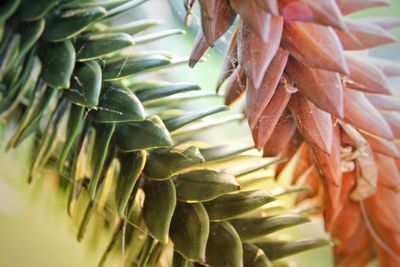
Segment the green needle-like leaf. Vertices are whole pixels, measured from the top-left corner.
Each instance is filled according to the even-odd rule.
[[[97,21],[107,15],[107,11],[102,7],[98,7],[78,9],[63,11],[61,15],[57,15],[53,14],[46,20],[46,28],[44,32],[43,37],[46,41],[57,42],[72,38],[85,30],[91,26]]]
[[[32,22],[26,23],[21,24],[20,29],[21,27],[21,39],[20,50],[17,62],[21,61],[22,59],[34,45],[38,40],[42,34],[44,30],[45,26],[45,22],[44,19],[40,19]]]
[[[119,25],[115,25],[109,26],[102,25],[102,27],[99,27],[99,31],[105,33],[116,33],[123,32],[132,35],[134,35],[145,30],[154,26],[161,25],[162,21],[154,19],[142,19],[144,20],[139,20]]]
[[[103,124],[98,126],[96,133],[95,143],[92,162],[94,173],[90,180],[89,189],[89,195],[91,200],[95,199],[101,174],[102,174],[106,160],[106,158],[109,152],[109,147],[111,139],[115,129],[115,124]]]
[[[95,121],[103,123],[112,123],[123,122],[140,121],[144,120],[144,109],[141,103],[134,94],[129,90],[123,87],[118,86],[113,84],[106,84],[101,91],[99,103],[96,110],[94,110],[92,114]]]
[[[191,204],[178,201],[176,207],[172,220],[170,230],[170,236],[174,244],[175,249],[177,250],[187,258],[191,260],[204,262],[205,259],[207,240],[209,236],[209,221],[207,213],[201,203],[191,203]]]
[[[141,150],[136,152],[126,153],[120,153],[118,157],[121,165],[117,183],[116,195],[116,201],[118,208],[118,212],[121,217],[123,217],[125,213],[126,208],[128,204],[129,199],[131,196],[135,186],[142,172],[146,162],[147,156],[145,151]]]
[[[0,7],[0,25],[4,23],[15,11],[18,7],[21,1],[22,0],[6,0]]]
[[[64,93],[70,101],[78,105],[89,107],[93,107],[98,105],[99,103],[100,94],[102,82],[102,74],[101,69],[99,65],[96,61],[90,61],[77,66],[74,71],[71,81],[71,87],[69,90],[65,90]]]
[[[124,48],[126,48],[135,44],[133,38],[129,35],[125,33],[111,33],[109,34],[100,34],[85,36],[77,39],[75,45],[77,53],[77,57],[78,61],[85,61],[101,57],[106,56]]]
[[[157,149],[150,152],[149,157],[149,161],[144,171],[149,178],[159,180],[166,179],[189,167],[202,163],[204,160],[197,147],[191,146],[186,148],[178,147],[173,148],[169,149]]]
[[[116,142],[119,149],[125,152],[141,150],[142,149],[146,149],[162,147],[168,147],[173,145],[173,142],[169,133],[162,121],[158,116],[152,116],[145,120],[140,122],[135,122],[120,124],[117,125],[116,134]]]
[[[259,267],[272,267],[274,266],[261,249],[251,244],[247,243],[243,243],[243,258],[244,266]]]
[[[243,240],[247,240],[252,239],[266,235],[279,230],[304,223],[309,222],[309,219],[305,217],[300,215],[287,213],[287,214],[278,215],[264,218],[255,217],[251,218],[235,219],[230,221],[242,239]]]
[[[210,161],[219,160],[231,157],[245,152],[250,150],[254,148],[254,145],[240,145],[236,146],[231,144],[227,145],[224,145],[216,146],[200,150],[201,153],[207,161]]]
[[[219,197],[213,200],[203,203],[209,215],[210,221],[216,221],[230,219],[249,212],[270,202],[274,200],[271,194],[266,191],[258,190],[252,191],[244,191],[236,193],[226,194]]]
[[[165,97],[184,92],[199,90],[201,90],[199,86],[194,84],[180,83],[176,83],[168,85],[151,88],[147,88],[140,90],[136,91],[135,93],[139,99],[143,102],[161,98]]]
[[[143,217],[146,225],[151,235],[158,240],[163,244],[166,244],[168,241],[168,236],[170,225],[171,220],[174,213],[175,208],[176,204],[176,193],[174,183],[170,180],[166,180],[164,181],[149,181],[144,185],[145,199],[143,209]]]
[[[172,30],[167,30],[159,32],[149,34],[138,36],[133,38],[135,43],[138,45],[144,44],[150,42],[168,37],[170,36],[177,35],[185,34],[186,32],[182,30],[178,29],[174,29]]]
[[[192,202],[202,202],[211,200],[223,194],[235,191],[240,189],[240,186],[235,179],[235,177],[227,173],[210,170],[194,170],[174,177],[176,186],[177,194],[178,199],[183,201]]]
[[[306,239],[291,241],[281,241],[273,240],[257,243],[256,244],[259,248],[263,250],[270,260],[274,260],[273,261],[289,256],[306,251],[312,249],[324,246],[330,245],[329,241],[325,239],[317,239],[310,238]]]
[[[43,80],[50,86],[56,89],[64,89],[70,87],[70,80],[75,64],[75,51],[73,45],[71,41],[67,40],[62,42],[54,43],[47,43],[42,47],[40,49],[40,58],[43,65],[42,76]]]
[[[205,108],[199,111],[194,111],[179,117],[166,120],[164,122],[169,131],[173,131],[178,129],[190,123],[198,120],[213,114],[228,110],[227,106],[215,106],[213,107]]]
[[[127,57],[107,63],[106,64],[103,70],[103,80],[108,81],[118,80],[122,79],[127,78],[141,72],[153,69],[158,67],[167,65],[171,63],[171,60],[163,56],[147,56],[145,57]]]
[[[233,227],[229,222],[220,222],[218,223],[214,222],[210,224],[210,233],[207,244],[206,255],[206,259],[207,263],[211,266],[222,266],[243,267],[243,254],[242,243],[239,236]]]
[[[69,116],[67,124],[67,128],[66,139],[59,158],[58,163],[58,168],[61,172],[63,170],[65,162],[73,145],[81,127],[83,123],[84,119],[84,107],[72,104],[70,110]]]
[[[29,21],[34,21],[42,18],[54,7],[61,1],[59,0],[35,0],[33,5],[32,0],[22,0],[20,6],[18,10],[18,14],[22,20]]]

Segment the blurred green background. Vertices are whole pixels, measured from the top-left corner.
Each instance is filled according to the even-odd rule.
[[[57,194],[54,189],[56,185],[52,184],[52,180],[43,179],[35,182],[32,186],[26,183],[27,170],[30,156],[27,152],[31,142],[27,141],[18,150],[4,153],[4,141],[1,145],[0,162],[0,267],[10,267],[28,266],[35,267],[68,266],[96,266],[101,253],[106,245],[107,237],[99,237],[94,240],[88,239],[79,244],[75,238],[77,227],[68,217],[66,211],[66,196],[61,193]],[[136,17],[160,18],[166,22],[161,28],[183,28],[189,32],[184,36],[175,36],[152,44],[151,48],[155,50],[168,50],[183,56],[189,56],[196,31],[199,25],[198,17],[193,19],[193,26],[188,29],[182,24],[184,14],[182,6],[182,0],[151,0],[140,9],[126,16],[121,20],[128,20],[131,16]],[[214,48],[209,51],[205,57],[208,61],[198,64],[194,71],[186,66],[177,67],[174,72],[161,75],[172,81],[185,81],[198,83],[205,90],[213,91],[229,38],[229,33]],[[291,258],[303,267],[332,267],[332,258],[329,247],[304,253]],[[323,235],[323,227],[320,219],[315,218],[312,223],[294,228],[290,234],[298,237]],[[387,16],[400,16],[400,0],[392,0],[393,6],[389,8],[382,8],[370,10],[354,15],[358,17],[384,15]],[[400,45],[395,44],[376,49],[372,54],[392,59],[400,60]],[[238,131],[237,126],[233,124],[226,128],[220,130],[220,137],[235,132],[239,137],[244,133],[248,135],[247,141],[251,140],[248,129],[243,125]],[[10,131],[1,125],[1,140],[7,140]],[[113,262],[115,266],[122,266],[120,259],[116,257]],[[400,38],[400,29],[393,32]],[[392,82],[397,86],[400,82],[395,80]],[[237,104],[236,111],[241,106]],[[89,241],[93,246],[88,246]]]

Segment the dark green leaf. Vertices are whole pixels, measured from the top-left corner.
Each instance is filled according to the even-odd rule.
[[[273,265],[262,250],[255,246],[251,244],[245,243],[243,243],[243,256],[244,266],[249,267],[272,267]]]
[[[117,183],[117,187],[115,196],[118,208],[118,212],[121,217],[124,215],[129,199],[131,196],[135,186],[142,172],[146,162],[147,156],[145,151],[136,151],[138,152],[124,153],[119,153],[120,170]]]
[[[170,64],[171,62],[169,59],[163,56],[159,56],[155,55],[156,56],[136,57],[127,57],[107,63],[106,64],[103,70],[103,79],[106,81],[118,80],[126,78],[134,75],[138,73],[156,68],[162,66]]]
[[[166,179],[191,166],[204,162],[204,159],[200,153],[197,147],[191,146],[186,148],[182,147],[176,147],[168,149],[157,149],[150,152],[149,157],[149,161],[145,168],[145,172],[148,177],[154,179]]]
[[[54,148],[57,144],[57,139],[58,131],[60,130],[63,116],[67,107],[67,101],[63,99],[57,103],[56,110],[52,112],[49,120],[40,142],[37,147],[37,150],[35,150],[35,156],[33,159],[29,174],[28,180],[29,184],[44,165],[47,161],[51,154]]]
[[[260,170],[265,169],[270,166],[280,161],[280,158],[276,157],[277,158],[264,158],[253,163],[244,165],[238,165],[228,169],[228,173],[229,172],[235,175],[236,177],[243,176],[247,175]]]
[[[222,97],[214,94],[215,93],[199,92],[188,92],[190,93],[181,94],[154,100],[145,103],[146,107],[153,108],[151,107],[166,106],[172,106],[177,105],[184,102],[196,100],[199,100],[203,98],[220,98]]]
[[[243,120],[243,115],[239,114],[233,114],[235,115],[220,117],[222,118],[215,118],[207,120],[197,122],[180,129],[179,129],[173,133],[173,136],[182,138],[187,137],[191,137],[196,134],[201,133],[206,130],[211,129],[214,127],[224,127],[226,124],[234,122],[239,122]]]
[[[185,258],[178,252],[176,251],[174,251],[173,258],[173,267],[192,267],[193,265]]]
[[[79,132],[81,127],[84,120],[84,107],[72,104],[70,110],[69,116],[67,124],[67,130],[64,145],[61,152],[58,162],[58,167],[59,171],[62,171],[64,167],[65,161],[67,158],[72,147]]]
[[[102,88],[100,96],[99,104],[96,110],[93,110],[93,116],[95,121],[103,123],[129,122],[136,121],[140,121],[144,120],[144,109],[142,105],[135,95],[129,90],[123,87],[111,84],[107,84]]]
[[[140,20],[134,21],[120,25],[110,26],[104,26],[104,28],[102,28],[98,29],[102,32],[107,33],[116,33],[123,32],[132,35],[136,34],[149,28],[161,24],[161,20],[151,19],[142,19],[144,20]]]
[[[59,0],[35,0],[34,5],[32,1],[33,0],[22,0],[20,6],[18,10],[18,14],[21,19],[27,21],[32,21],[37,20],[42,18],[54,7],[61,1]]]
[[[213,222],[215,223],[210,223],[210,233],[207,244],[206,255],[206,261],[210,266],[233,267],[243,267],[243,253],[242,244],[239,236],[233,227],[229,222],[221,222],[217,223]]]
[[[101,6],[108,9],[119,5],[127,1],[128,0],[87,0],[81,1],[83,0],[62,0],[62,2],[60,6],[63,8],[83,8]]]
[[[102,7],[97,6],[92,8],[84,8],[62,11],[62,13],[56,15],[52,14],[46,22],[46,27],[43,36],[46,41],[58,42],[64,40],[69,39],[77,35],[91,26],[97,21],[107,15],[107,11]]]
[[[206,209],[210,219],[212,221],[224,220],[233,218],[245,213],[247,213],[259,207],[274,200],[271,194],[266,191],[258,190],[252,191],[245,191],[223,195],[213,200],[203,203],[203,204]]]
[[[330,245],[330,241],[323,239],[317,239],[310,238],[306,239],[292,241],[279,241],[273,240],[257,243],[255,244],[264,251],[268,258],[274,261],[276,260],[312,249],[324,246]]]
[[[235,219],[230,221],[242,239],[243,240],[253,239],[259,237],[266,235],[279,230],[304,223],[309,222],[309,219],[305,217],[300,215],[287,213],[287,214],[278,215],[264,218],[259,218],[257,217],[251,218]]]
[[[291,186],[289,187],[281,187],[271,190],[271,194],[275,197],[278,197],[293,193],[306,192],[310,191],[310,187],[298,186]]]
[[[101,90],[102,80],[102,74],[101,69],[99,65],[96,61],[91,61],[78,66],[75,70],[73,76],[71,80],[71,87],[69,90],[65,90],[64,93],[68,98],[72,102],[78,105],[89,107],[93,107],[99,105],[99,99]]]
[[[99,181],[104,168],[106,162],[106,158],[109,152],[109,147],[111,139],[115,129],[115,124],[100,124],[96,130],[95,144],[94,147],[92,162],[94,173],[90,180],[89,189],[89,195],[91,200],[95,199],[98,188]]]
[[[116,139],[117,145],[119,149],[126,152],[161,147],[168,147],[174,144],[168,131],[161,120],[158,116],[152,116],[143,121],[139,122],[135,122],[120,124],[117,125],[116,134]]]
[[[211,170],[195,170],[176,176],[175,179],[177,194],[178,199],[189,202],[201,202],[208,201],[217,197],[223,194],[235,191],[240,189],[240,186],[232,175],[227,173]]]
[[[130,0],[123,4],[117,6],[109,10],[106,18],[108,19],[121,14],[132,9],[141,4],[149,0]]]
[[[44,112],[48,107],[51,100],[56,94],[56,90],[50,87],[47,87],[42,81],[38,81],[35,87],[34,93],[31,102],[25,112],[13,137],[10,141],[8,147],[15,147],[19,145],[22,141],[36,130],[38,126]]]
[[[19,5],[21,1],[19,0],[6,0],[0,7],[0,24],[2,24],[15,12]]]
[[[254,145],[237,145],[227,144],[229,145],[224,145],[216,146],[200,150],[201,153],[207,161],[211,161],[223,159],[231,157],[242,153],[252,149],[254,148]]]
[[[154,41],[160,39],[175,35],[185,34],[186,32],[182,30],[178,29],[174,29],[170,30],[167,30],[159,32],[149,34],[138,36],[133,38],[134,42],[138,45],[143,44]]]
[[[35,52],[32,50],[29,54],[25,60],[22,72],[19,78],[14,85],[13,83],[7,92],[5,96],[0,101],[0,113],[8,111],[13,104],[14,106],[17,99],[24,87],[26,88],[30,85],[34,67],[39,68],[38,63],[34,56]]]
[[[200,90],[199,86],[194,84],[178,83],[150,88],[146,88],[135,92],[135,93],[140,100],[141,101],[148,101],[165,97],[184,92],[192,91],[196,90]]]
[[[22,59],[26,54],[34,45],[38,40],[42,34],[44,30],[45,26],[45,22],[43,18],[39,20],[21,24],[20,28],[21,30],[21,39],[20,50],[17,62],[21,61]]]
[[[176,193],[174,185],[171,180],[166,180],[164,181],[149,181],[144,185],[145,199],[143,209],[143,217],[147,227],[151,235],[165,245],[168,241],[168,236],[171,220],[174,213],[175,208],[176,204]]]
[[[213,107],[209,107],[198,111],[194,111],[179,117],[166,120],[164,122],[169,131],[173,131],[178,129],[190,123],[201,119],[208,116],[219,112],[226,111],[228,108],[225,106],[215,106]]]
[[[75,45],[77,53],[77,57],[78,61],[85,61],[101,57],[106,56],[124,48],[134,45],[135,43],[132,37],[125,33],[110,33],[108,34],[100,34],[85,36],[81,37],[77,39]]]
[[[172,220],[170,230],[170,236],[174,244],[175,249],[177,250],[187,258],[191,260],[200,261],[205,261],[206,247],[209,234],[209,221],[207,213],[201,203],[193,203],[191,204],[178,201],[176,207]]]
[[[18,57],[21,40],[21,35],[18,33],[14,33],[9,41],[5,44],[3,53],[1,53],[0,58],[0,78],[6,74],[11,69],[17,58]]]
[[[75,64],[75,51],[73,45],[71,41],[67,40],[67,41],[55,43],[46,43],[40,50],[40,58],[43,65],[42,75],[42,79],[50,86],[56,89],[62,89],[70,87],[70,80]]]

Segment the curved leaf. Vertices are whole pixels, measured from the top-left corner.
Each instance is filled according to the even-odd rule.
[[[34,21],[42,18],[54,7],[61,1],[59,0],[36,0],[34,4],[33,5],[31,0],[22,0],[18,10],[18,14],[21,19],[27,21]]]
[[[107,63],[106,64],[103,70],[103,80],[108,81],[118,80],[122,79],[127,78],[141,72],[151,69],[171,64],[171,60],[163,56],[153,55],[155,56],[139,57],[135,57],[131,58],[127,57]]]
[[[193,203],[191,204],[178,201],[176,207],[172,220],[169,234],[174,244],[175,249],[182,253],[187,258],[192,260],[205,262],[207,240],[209,235],[209,219],[206,211],[201,203]]]
[[[198,202],[207,201],[215,198],[223,194],[234,191],[239,190],[240,186],[235,179],[235,177],[227,173],[210,170],[196,170],[181,174],[175,177],[175,181],[178,199],[189,202]]]
[[[72,38],[88,28],[101,18],[106,16],[107,12],[103,7],[94,7],[92,8],[86,8],[69,10],[63,11],[61,15],[56,15],[52,14],[46,21],[46,27],[44,32],[43,37],[46,41],[57,42]]]
[[[99,104],[92,114],[95,121],[103,123],[129,122],[136,121],[143,121],[145,117],[144,109],[141,103],[133,93],[129,90],[123,87],[111,84],[106,84],[102,89],[100,95]]]
[[[135,122],[120,124],[117,125],[116,133],[116,142],[119,149],[125,152],[161,147],[168,147],[173,145],[172,139],[168,131],[164,125],[161,119],[157,116],[152,116],[145,120],[140,122]]]
[[[176,204],[176,197],[175,186],[171,180],[167,180],[163,181],[149,181],[144,185],[145,199],[143,209],[143,217],[146,225],[151,235],[153,236],[162,243],[166,244],[168,240],[168,236],[171,220],[174,213],[175,208]]]
[[[267,257],[263,251],[259,248],[253,245],[248,243],[244,243],[243,246],[243,256],[244,266],[255,267],[270,267],[274,266]]]
[[[243,191],[235,193],[227,194],[221,196],[210,201],[204,202],[203,204],[206,209],[210,219],[210,221],[216,221],[230,219],[241,215],[249,212],[270,202],[274,200],[274,198],[271,194],[266,191],[258,190],[252,191]]]
[[[225,106],[220,105],[222,106],[217,106],[201,109],[203,110],[197,111],[193,111],[179,117],[166,120],[164,120],[164,122],[166,126],[169,131],[173,131],[178,129],[192,122],[196,121],[205,117],[219,112],[226,111],[228,108]]]
[[[184,92],[200,90],[200,88],[198,85],[185,83],[175,83],[173,84],[172,84],[161,86],[146,88],[135,92],[136,96],[138,97],[140,101],[149,101],[165,97]]]
[[[274,240],[257,243],[255,245],[264,251],[268,258],[273,261],[289,256],[306,251],[312,249],[321,247],[329,245],[331,243],[327,240],[323,239],[313,239],[309,238],[311,239],[307,239],[292,241],[274,241]]]
[[[168,178],[187,168],[204,162],[204,159],[196,146],[191,146],[186,148],[176,147],[169,149],[158,149],[154,150],[149,153],[149,161],[145,169],[145,173],[149,178],[159,180]]]
[[[93,107],[98,105],[99,103],[100,94],[102,82],[102,74],[101,69],[98,63],[94,61],[90,61],[76,67],[73,76],[71,80],[71,87],[69,90],[65,90],[64,93],[70,101],[77,105],[88,107]]]
[[[44,81],[50,86],[56,89],[62,89],[70,87],[70,80],[75,64],[75,57],[76,59],[75,51],[73,45],[71,41],[67,40],[68,41],[53,43],[46,43],[40,50],[40,57],[43,67],[41,76]]]
[[[214,222],[210,224],[210,233],[207,244],[206,255],[206,260],[208,265],[215,266],[220,266],[243,267],[243,253],[242,244],[239,236],[233,227],[229,222],[220,222],[218,223]]]
[[[111,33],[107,34],[94,34],[78,38],[75,43],[75,47],[77,52],[77,57],[78,61],[85,61],[90,60],[108,55],[124,48],[134,45],[135,43],[132,37],[125,33]]]
[[[256,238],[293,226],[309,222],[309,219],[305,217],[300,215],[287,213],[288,214],[284,214],[263,218],[250,218],[236,219],[229,221],[235,228],[242,240],[247,240]]]
[[[118,157],[120,164],[120,169],[118,177],[115,198],[116,196],[116,203],[118,207],[118,212],[121,217],[123,217],[125,213],[128,202],[132,195],[132,193],[137,182],[142,173],[146,162],[147,156],[145,151],[139,151],[131,153],[119,153]]]

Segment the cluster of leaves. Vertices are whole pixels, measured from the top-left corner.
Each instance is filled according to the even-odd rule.
[[[125,260],[129,266],[158,266],[163,259],[175,266],[190,266],[200,264],[215,266],[285,266],[277,259],[328,243],[324,240],[310,239],[290,242],[271,239],[268,234],[292,226],[308,222],[307,217],[297,212],[283,212],[265,205],[274,202],[281,195],[299,189],[282,189],[274,194],[264,190],[250,190],[248,186],[261,178],[254,174],[276,162],[276,158],[262,159],[251,151],[254,146],[242,145],[238,146],[228,145],[211,146],[190,141],[190,136],[221,123],[221,119],[202,119],[208,116],[226,110],[226,106],[212,106],[193,111],[182,108],[182,104],[211,95],[192,92],[201,89],[195,84],[146,81],[141,74],[154,72],[187,62],[168,53],[136,50],[137,45],[182,32],[178,30],[135,36],[140,32],[156,24],[153,20],[139,20],[120,25],[112,25],[112,19],[144,2],[139,0],[41,0],[33,3],[29,0],[9,0],[0,6],[1,43],[0,48],[0,78],[1,86],[0,115],[10,125],[17,125],[12,137],[8,142],[7,148],[15,148],[30,136],[35,136],[29,182],[43,174],[43,169],[61,176],[60,187],[68,190],[68,214],[77,218],[85,205],[78,233],[78,241],[83,238],[90,221],[95,222],[96,229],[112,229],[113,235],[99,265],[104,264],[108,255],[122,242],[129,252]],[[243,156],[250,160],[241,164]]]
[[[400,266],[399,227],[395,226],[399,220],[400,153],[399,149],[400,131],[400,100],[398,94],[390,85],[390,78],[400,76],[400,66],[394,62],[368,56],[365,50],[397,42],[389,30],[400,26],[399,18],[376,17],[361,19],[349,18],[345,15],[373,7],[391,6],[388,0],[320,0],[255,0],[251,1],[229,0],[199,0],[201,11],[201,26],[191,56],[191,67],[231,26],[239,16],[216,89],[226,80],[225,104],[230,105],[237,101],[246,93],[245,112],[257,148],[263,149],[265,156],[280,156],[292,160],[279,165],[278,173],[290,162],[289,166],[297,165],[293,182],[312,185],[314,192],[308,195],[324,202],[326,227],[341,244],[336,247],[336,263],[341,266],[363,266],[378,253],[382,266]],[[195,1],[185,1],[189,16]],[[343,227],[344,220],[353,227]],[[376,245],[376,249],[370,246],[370,241]],[[362,251],[363,257],[357,256]]]

